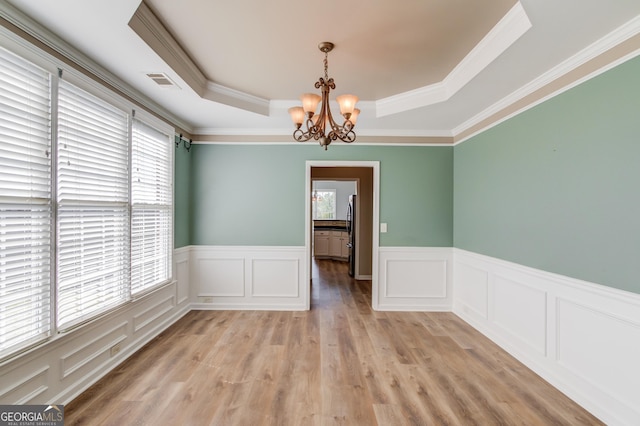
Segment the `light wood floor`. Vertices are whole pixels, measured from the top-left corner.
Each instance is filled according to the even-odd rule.
[[[193,311],[64,408],[67,425],[330,425],[517,425],[588,425],[600,422],[451,313],[387,313],[371,311],[371,282],[350,280],[346,272],[346,264],[327,260],[314,264],[311,312],[231,311]]]

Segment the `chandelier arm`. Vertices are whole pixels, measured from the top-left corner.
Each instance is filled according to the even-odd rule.
[[[329,94],[331,89],[335,89],[335,84],[332,78],[328,80],[326,87],[326,97],[323,89],[323,110],[326,114],[327,119],[326,122],[328,122],[331,128],[331,133],[337,135],[344,133],[343,127],[338,124],[333,117],[329,104]],[[335,136],[332,140],[336,140]]]
[[[296,129],[293,134],[293,138],[298,142],[305,142],[311,139],[311,136],[309,132],[304,132],[300,129]]]
[[[296,129],[293,134],[294,139],[299,142],[303,142],[308,141],[313,138],[317,140],[324,132],[321,132],[319,127],[312,122],[314,121],[310,118],[308,118],[305,123],[305,131],[300,128]]]

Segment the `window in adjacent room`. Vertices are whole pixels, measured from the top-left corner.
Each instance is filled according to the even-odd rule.
[[[313,220],[336,220],[336,189],[322,189],[312,191],[312,200]]]

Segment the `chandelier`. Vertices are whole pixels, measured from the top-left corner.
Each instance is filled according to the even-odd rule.
[[[328,78],[328,53],[334,48],[334,44],[330,42],[323,42],[318,45],[319,50],[325,54],[324,63],[324,78],[320,77],[315,84],[315,89],[321,89],[321,96],[313,93],[306,93],[301,96],[302,106],[293,107],[288,110],[296,127],[292,137],[299,142],[304,142],[313,139],[318,140],[320,145],[326,150],[331,142],[339,139],[344,142],[349,143],[355,141],[356,135],[353,129],[360,111],[354,107],[358,100],[358,96],[345,94],[336,97],[344,122],[340,126],[333,118],[329,104],[329,92],[336,87],[333,78]],[[317,107],[320,102],[320,112],[316,114]],[[301,128],[304,121],[305,127]]]

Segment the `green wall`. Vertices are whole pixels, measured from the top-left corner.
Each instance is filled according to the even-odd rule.
[[[192,145],[189,162],[176,160],[176,180],[190,179],[190,202],[176,203],[176,219],[187,215],[191,220],[189,229],[182,221],[180,227],[176,225],[176,241],[181,244],[206,245],[303,246],[305,239],[305,173],[307,160],[323,160],[380,161],[380,221],[388,223],[389,233],[379,235],[381,246],[451,246],[453,242],[453,147],[400,147],[352,145],[332,145],[326,152],[315,143],[297,144],[292,141],[291,145]],[[176,187],[176,200],[184,200],[181,189]],[[183,167],[190,167],[190,173],[185,173]]]
[[[174,166],[175,170],[174,175],[174,247],[178,248],[190,245],[191,225],[191,196],[190,192],[191,184],[191,162],[192,154],[185,149],[181,144],[179,147],[175,149]]]
[[[193,145],[190,154],[183,150],[176,150],[176,191],[175,246],[206,245],[300,246],[304,244],[305,160],[380,161],[380,222],[388,223],[389,233],[380,234],[380,245],[413,247],[452,246],[533,267],[613,287],[640,293],[640,200],[640,58],[635,58],[488,130],[455,147],[419,147],[335,145],[324,151],[314,143],[282,145]]]
[[[625,63],[515,117],[455,147],[454,156],[454,245],[459,248],[511,261],[536,268],[639,293],[640,287],[640,57]]]

